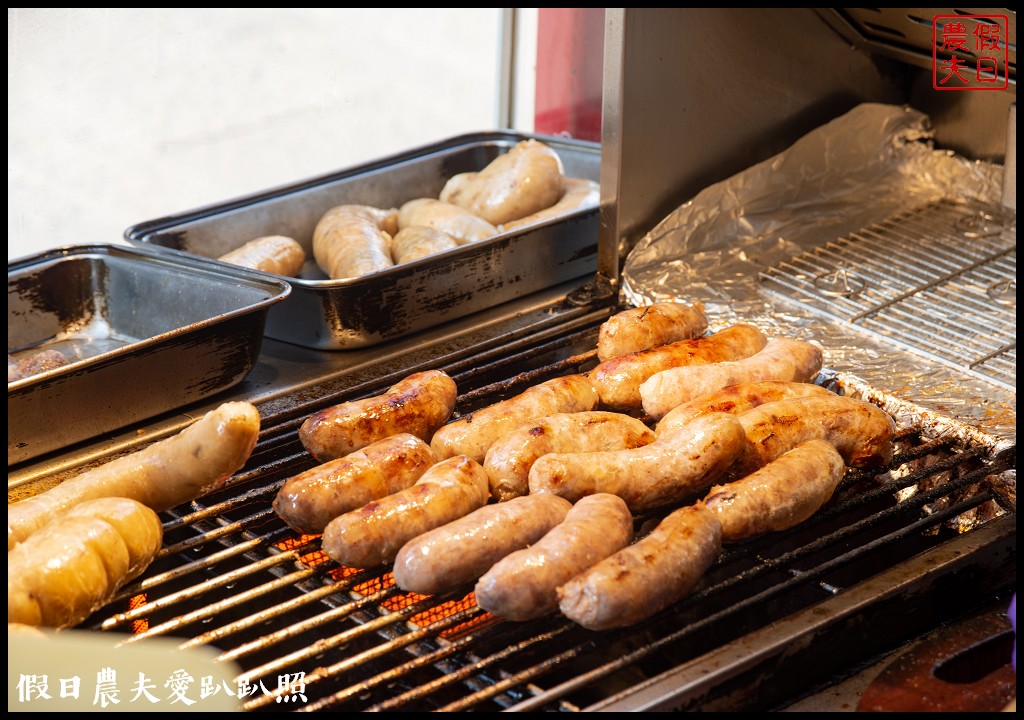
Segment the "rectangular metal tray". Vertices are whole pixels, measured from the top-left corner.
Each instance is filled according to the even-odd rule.
[[[151,249],[99,244],[63,247],[13,261],[8,264],[8,353],[16,358],[46,349],[60,350],[70,360],[69,364],[8,383],[8,466],[12,465],[192,403],[238,384],[250,371],[258,358],[269,308],[285,299],[292,289],[286,282],[268,275],[194,257],[186,260]]]
[[[345,170],[187,212],[133,225],[124,232],[131,244],[154,246],[183,256],[198,255],[214,259],[258,236],[277,234],[293,237],[303,246],[309,259],[298,278],[287,278],[293,289],[287,300],[271,309],[265,333],[268,337],[315,349],[338,350],[366,347],[465,316],[569,280],[595,274],[597,268],[598,208],[579,211],[357,278],[329,280],[312,259],[311,237],[318,220],[330,208],[345,204],[362,204],[383,208],[400,207],[404,202],[421,197],[437,198],[446,181],[455,174],[479,170],[523,139],[535,138],[549,145],[561,157],[566,176],[600,181],[600,147],[597,143],[513,132],[495,131],[463,135]]]

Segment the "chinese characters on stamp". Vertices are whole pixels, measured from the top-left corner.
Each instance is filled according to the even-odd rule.
[[[1009,87],[1008,68],[1009,55],[1008,36],[1008,17],[1000,15],[935,15],[933,19],[933,61],[932,66],[933,88],[937,90],[1001,90]]]

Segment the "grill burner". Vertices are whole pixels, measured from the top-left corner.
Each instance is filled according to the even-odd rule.
[[[1015,317],[1015,214],[978,202],[962,203],[944,200],[905,212],[803,254],[760,274],[761,285],[828,316],[857,325],[875,336],[1010,389],[1016,389]]]
[[[620,631],[594,633],[557,616],[526,623],[501,622],[475,606],[470,586],[444,595],[424,596],[399,591],[390,572],[338,567],[321,552],[319,536],[299,536],[275,516],[270,504],[285,479],[314,465],[294,434],[300,420],[292,418],[276,424],[269,418],[251,462],[229,487],[165,514],[165,548],[146,574],[82,626],[125,634],[126,644],[161,635],[181,638],[181,648],[211,645],[244,669],[239,679],[264,683],[269,692],[251,697],[245,707],[252,711],[281,709],[277,678],[304,672],[306,704],[289,705],[296,710],[523,710],[568,711],[659,707],[741,709],[781,702],[851,663],[904,641],[934,622],[1013,585],[1015,517],[988,480],[1012,461],[951,437],[932,438],[917,427],[903,427],[892,467],[878,475],[850,474],[827,507],[793,530],[728,547],[692,595],[644,623]],[[515,394],[531,383],[593,367],[596,326],[584,332],[527,349],[484,366],[452,373],[460,389],[459,414]],[[792,642],[785,643],[785,677],[762,686],[755,676],[760,656],[778,671],[769,642],[744,651],[745,668],[680,682],[673,674],[788,622],[797,623]],[[879,633],[854,640],[846,632],[895,603],[902,605],[895,622],[878,619]],[[638,535],[650,530],[658,514],[635,518]],[[834,602],[856,604],[854,611],[830,612]],[[918,593],[932,598],[907,617]],[[945,607],[935,608],[934,593],[941,593]]]

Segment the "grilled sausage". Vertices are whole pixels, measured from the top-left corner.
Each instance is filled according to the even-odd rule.
[[[845,473],[845,464],[837,450],[824,439],[811,439],[800,444],[745,477],[725,484],[713,486],[703,501],[721,524],[723,541],[739,541],[769,532],[785,530],[807,519],[830,499]]]
[[[221,261],[245,267],[289,277],[294,277],[298,275],[306,261],[305,251],[299,243],[288,236],[272,235],[253,239],[239,247],[219,257]]]
[[[418,198],[404,203],[399,210],[398,224],[399,230],[411,227],[425,227],[444,232],[455,238],[460,245],[485,239],[498,234],[499,230],[496,226],[477,216],[464,208],[433,198]]]
[[[109,601],[120,587],[143,572],[154,559],[162,544],[162,524],[154,511],[137,501],[125,498],[99,498],[83,502],[57,517],[8,553],[8,622],[59,628],[71,627],[80,623]]]
[[[605,411],[586,411],[574,413],[563,413],[547,416],[521,426],[498,439],[487,451],[483,465],[488,474],[492,496],[500,502],[529,493],[528,479],[530,467],[541,456],[549,453],[609,451],[640,447],[653,441],[656,435],[641,421],[625,414]]]
[[[396,264],[408,262],[453,248],[458,247],[459,243],[454,237],[441,230],[423,226],[412,226],[401,229],[392,239],[391,248],[393,259]]]
[[[584,572],[571,579],[558,590],[559,608],[564,616],[582,626],[592,630],[603,630],[630,626],[648,618],[682,599],[693,589],[720,554],[722,539],[721,528],[712,513],[699,501],[693,505],[677,509],[663,519],[651,533],[596,564]]]
[[[553,205],[516,220],[503,223],[500,228],[502,232],[506,232],[585,208],[597,207],[600,199],[600,188],[599,183],[585,178],[565,178],[565,191],[561,198]]]
[[[628,309],[613,315],[600,326],[597,347],[598,361],[645,350],[679,341],[692,339],[702,336],[708,328],[708,321],[703,304],[699,302],[690,305],[680,302],[658,302],[650,305]]]
[[[493,225],[501,225],[527,216],[554,205],[565,193],[565,176],[561,159],[555,151],[544,143],[534,139],[528,139],[519,142],[506,153],[498,156],[479,172],[463,173],[454,176],[448,180],[439,195],[440,200],[462,207]]]
[[[386,437],[400,433],[409,433],[429,443],[433,433],[448,420],[454,410],[457,394],[456,383],[442,370],[429,370],[411,374],[380,395],[342,403],[318,411],[304,421],[297,434],[304,448],[321,462],[342,457]]]
[[[892,457],[892,440],[895,433],[895,423],[888,414],[870,402],[843,396],[807,397],[767,403],[739,415],[746,437],[743,450],[729,474],[733,478],[749,474],[805,441],[814,438],[827,439],[839,452],[847,466],[855,468],[877,467],[888,464]]]
[[[629,544],[633,537],[633,522],[629,510],[620,497],[608,494],[595,494],[583,498],[569,510],[564,520],[553,528],[531,547],[511,553],[491,567],[477,582],[474,592],[478,606],[501,618],[518,621],[530,620],[555,612],[558,608],[557,588],[576,575]]]
[[[678,434],[657,439],[648,445],[626,450],[586,453],[551,453],[538,458],[530,469],[528,482],[530,493],[553,493],[574,502],[593,493],[610,493],[621,497],[634,513],[677,503],[693,493],[707,488],[736,460],[744,445],[744,431],[736,417],[725,413],[710,413],[697,417],[681,428]]]
[[[483,506],[463,517],[427,532],[407,542],[399,551],[394,562],[394,575],[397,585],[404,590],[426,594],[442,592],[477,579],[498,561],[513,552],[529,547],[565,518],[572,505],[561,497],[540,494],[517,497],[505,502]]]
[[[314,230],[312,244],[315,261],[322,271],[331,279],[341,279],[359,276],[388,268],[394,264],[390,251],[391,236],[398,231],[397,223],[398,211],[394,209],[382,209],[360,205],[344,205],[330,209],[321,217]]]
[[[501,437],[521,425],[551,414],[589,411],[594,410],[598,402],[597,394],[587,377],[581,374],[575,374],[546,381],[531,387],[511,398],[497,402],[453,421],[437,430],[430,443],[438,457],[443,458],[463,454],[483,464],[488,449]]]
[[[755,326],[747,324],[738,324],[719,331],[710,336],[678,341],[646,350],[610,358],[598,364],[589,374],[594,387],[598,392],[602,404],[612,409],[623,410],[638,410],[642,408],[640,385],[657,372],[685,365],[701,365],[710,363],[735,360],[749,356],[761,350],[767,342],[766,336]]]
[[[719,390],[680,405],[666,413],[656,425],[655,432],[658,436],[675,433],[678,427],[698,415],[707,412],[727,412],[733,414],[741,413],[768,402],[798,397],[813,396],[831,397],[835,394],[821,386],[805,382],[763,381],[762,382],[740,383],[724,387]]]
[[[8,542],[9,550],[55,517],[82,501],[103,497],[126,497],[136,500],[157,511],[162,511],[194,499],[219,487],[246,463],[256,444],[260,427],[259,413],[254,406],[246,402],[227,402],[214,409],[176,435],[83,473],[39,494],[8,506]]]
[[[400,433],[374,442],[359,450],[317,466],[288,479],[274,498],[273,509],[289,526],[301,533],[321,534],[328,522],[341,514],[360,508],[368,503],[413,485],[438,460],[426,442],[408,433]]]
[[[814,343],[788,338],[771,338],[759,352],[736,361],[715,363],[704,365],[671,368],[654,374],[641,385],[639,390],[644,410],[655,420],[662,418],[674,407],[734,384],[772,380],[810,383],[821,369],[823,359],[821,347]]]
[[[368,568],[391,563],[403,545],[421,534],[462,517],[486,504],[488,497],[487,476],[480,464],[462,455],[441,461],[429,468],[414,485],[369,503],[358,509],[341,515],[327,524],[322,537],[322,548],[327,555],[342,565],[360,568]]]

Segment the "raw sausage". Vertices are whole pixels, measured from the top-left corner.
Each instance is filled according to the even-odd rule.
[[[492,497],[500,502],[529,493],[528,479],[530,467],[542,455],[554,452],[588,452],[618,450],[639,447],[653,441],[656,435],[641,421],[626,414],[604,411],[553,414],[523,425],[498,439],[488,450],[483,464],[488,474]]]
[[[221,261],[245,267],[289,277],[294,277],[298,275],[306,261],[305,251],[299,243],[289,236],[273,235],[256,238],[219,257]]]
[[[516,220],[510,221],[502,224],[500,230],[504,232],[519,228],[581,209],[597,207],[600,199],[600,188],[599,183],[585,178],[566,178],[565,183],[566,189],[561,198],[554,205]]]
[[[455,238],[460,245],[474,242],[494,236],[500,232],[497,227],[459,206],[431,198],[417,198],[402,205],[399,211],[398,226],[400,230],[412,227],[427,227],[444,232]]]
[[[361,205],[344,205],[330,209],[321,217],[314,230],[312,244],[315,261],[322,271],[331,279],[341,279],[359,276],[388,268],[394,264],[390,251],[391,236],[398,231],[397,223],[398,211],[394,209],[387,210]]]
[[[125,498],[99,498],[83,502],[58,517],[8,553],[8,622],[57,628],[71,627],[80,623],[109,601],[120,587],[143,572],[154,559],[162,544],[162,525],[156,513],[141,503]]]
[[[812,439],[804,442],[741,479],[712,487],[704,501],[722,527],[722,536],[725,541],[739,541],[769,532],[785,530],[807,519],[830,499],[845,473],[845,464],[837,450],[826,440]]]
[[[424,226],[412,226],[401,229],[392,239],[391,248],[395,264],[411,261],[457,247],[459,243],[454,237],[443,231]]]
[[[565,191],[565,177],[562,162],[557,153],[547,145],[535,139],[528,139],[519,142],[506,153],[498,156],[479,172],[462,173],[454,176],[447,181],[439,196],[440,200],[462,207],[493,225],[499,225],[517,220],[552,206],[562,197]]]
[[[807,397],[767,403],[739,415],[746,437],[743,450],[729,474],[733,478],[746,475],[763,466],[806,440],[819,438],[829,441],[839,452],[847,466],[855,468],[879,467],[888,464],[892,457],[892,440],[895,433],[895,424],[891,416],[872,403],[854,398],[836,395],[829,397]]]
[[[680,302],[660,302],[646,306],[627,309],[612,316],[600,326],[597,347],[598,361],[649,349],[674,342],[701,337],[708,329],[708,321],[703,304],[699,302],[690,305]]]
[[[337,516],[361,507],[373,500],[389,495],[414,484],[437,459],[430,447],[421,439],[407,433],[400,433],[372,443],[345,456],[327,462],[288,479],[274,498],[273,509],[289,526],[299,532],[311,534],[322,533],[326,525]]]
[[[592,630],[604,630],[630,626],[648,618],[682,599],[693,589],[721,552],[722,530],[712,513],[699,501],[693,505],[677,509],[663,519],[651,533],[593,566],[558,589],[559,608],[564,616],[582,626]]]
[[[711,363],[706,365],[670,368],[654,374],[641,385],[639,390],[644,410],[656,421],[675,407],[733,384],[771,380],[799,382],[811,382],[821,369],[823,359],[822,348],[815,343],[787,338],[771,338],[759,352],[736,361]]]
[[[322,537],[322,548],[327,555],[340,564],[360,568],[368,568],[391,563],[404,544],[425,532],[458,519],[485,505],[488,499],[487,476],[480,464],[464,456],[456,456],[440,462],[428,469],[414,485],[369,503],[358,509],[341,515],[327,524]]]
[[[656,373],[672,367],[695,365],[734,360],[749,356],[761,350],[767,342],[767,337],[755,326],[747,324],[737,324],[716,332],[710,336],[678,341],[637,352],[610,358],[598,364],[589,374],[594,387],[599,394],[602,404],[612,409],[623,410],[637,410],[642,408],[640,389],[641,384]]]
[[[44,492],[8,506],[8,544],[9,550],[55,517],[82,501],[103,497],[126,497],[136,500],[157,511],[162,511],[196,498],[218,488],[245,464],[256,445],[260,428],[260,417],[255,407],[248,402],[225,402],[176,435],[74,477]]]
[[[677,503],[693,493],[706,489],[735,461],[744,444],[743,428],[735,416],[724,413],[710,413],[696,417],[675,435],[660,438],[647,445],[629,450],[586,453],[550,453],[537,459],[529,471],[529,489],[531,493],[550,492],[574,502],[585,496],[596,493],[610,493],[620,496],[634,513]]]
[[[303,447],[321,462],[345,456],[376,441],[397,433],[409,433],[428,443],[436,430],[448,421],[454,409],[457,396],[456,383],[442,370],[428,370],[411,374],[380,395],[342,403],[318,411],[304,421],[297,434]]]
[[[656,425],[655,432],[658,436],[674,433],[678,427],[700,414],[707,412],[727,412],[733,414],[738,414],[766,403],[784,399],[811,396],[835,396],[831,391],[821,386],[804,382],[763,381],[750,383],[741,383],[724,387],[719,390],[678,406],[667,413]]]
[[[572,506],[568,501],[553,495],[540,494],[517,497],[508,501],[484,506],[463,517],[412,539],[401,548],[394,562],[394,578],[399,587],[407,591],[428,594],[438,593],[477,579],[498,561],[513,552],[530,546],[563,520]]]
[[[554,612],[558,609],[557,588],[594,564],[629,544],[633,537],[633,520],[628,508],[620,497],[608,494],[597,494],[584,497],[569,510],[564,520],[553,528],[531,547],[511,553],[491,567],[477,582],[474,592],[478,606],[501,618],[517,621],[531,620]]]
[[[467,455],[480,463],[484,463],[487,450],[502,436],[522,425],[551,414],[590,411],[597,407],[598,396],[586,375],[576,374],[549,380],[529,388],[514,397],[487,406],[451,422],[437,430],[430,444],[440,459],[459,454]]]

